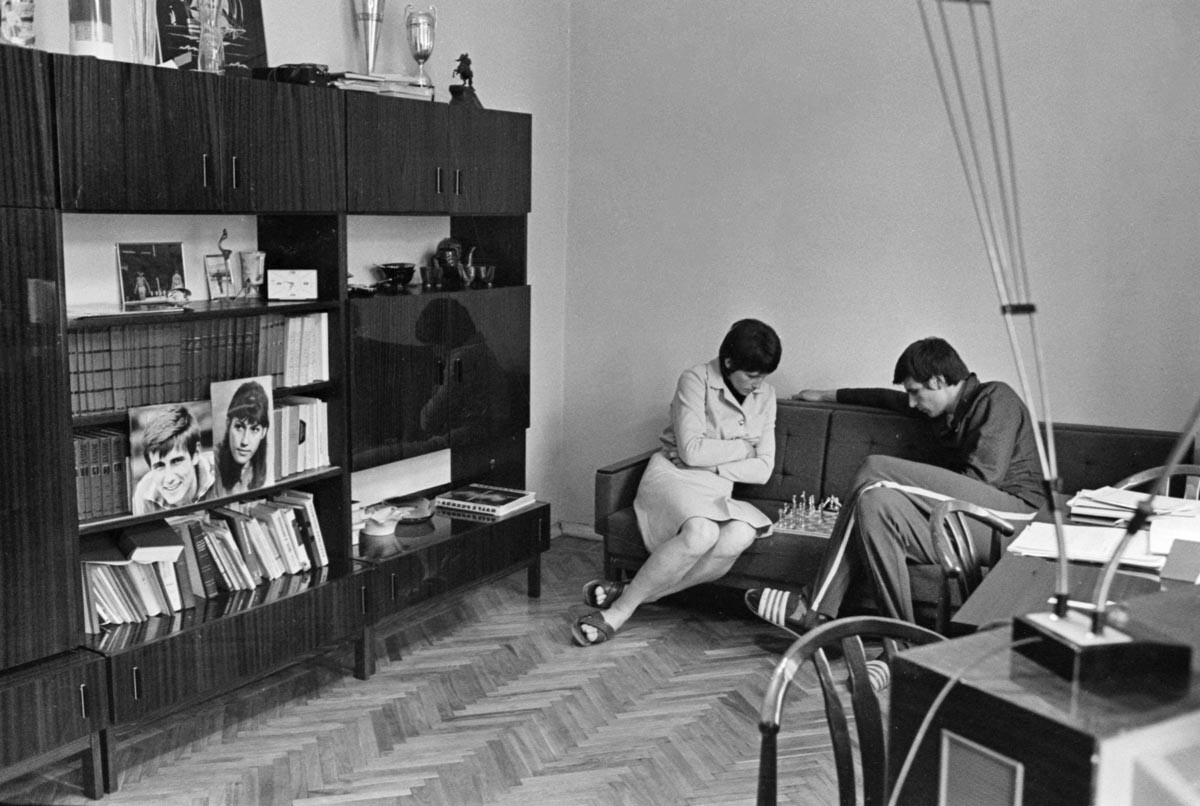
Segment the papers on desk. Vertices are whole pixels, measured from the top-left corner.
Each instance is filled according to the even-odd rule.
[[[1136,510],[1139,503],[1146,498],[1146,493],[1107,487],[1096,490],[1082,490],[1066,503],[1073,518],[1095,518],[1117,524],[1126,523]],[[1163,496],[1156,496],[1152,503],[1152,509],[1155,517],[1166,516],[1170,517],[1193,518],[1200,517],[1200,501]]]
[[[1068,560],[1101,563],[1107,562],[1114,553],[1125,532],[1121,527],[1069,524],[1063,524]],[[1009,552],[1022,555],[1050,558],[1058,558],[1057,543],[1054,524],[1035,521],[1029,524],[1008,547]],[[1142,531],[1132,539],[1122,555],[1121,564],[1160,570],[1165,562],[1165,554],[1152,553],[1148,532]]]
[[[1155,516],[1150,521],[1150,529],[1141,531],[1131,539],[1121,557],[1121,565],[1134,566],[1156,570],[1161,570],[1176,539],[1200,543],[1200,517]],[[1108,561],[1125,533],[1124,526],[1106,526],[1066,523],[1063,528],[1069,560],[1103,563]],[[1008,547],[1009,551],[1018,554],[1051,558],[1058,556],[1054,524],[1036,521],[1029,524]]]

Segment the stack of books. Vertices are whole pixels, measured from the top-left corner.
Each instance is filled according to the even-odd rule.
[[[1141,502],[1147,497],[1146,493],[1109,487],[1104,487],[1096,490],[1081,490],[1067,502],[1071,518],[1076,521],[1101,523],[1107,525],[1122,525],[1128,522]],[[1152,503],[1153,516],[1157,518],[1163,516],[1197,518],[1200,514],[1200,501],[1162,496],[1156,496]]]
[[[435,506],[447,513],[459,517],[478,517],[484,519],[499,518],[521,509],[535,502],[535,492],[476,483],[439,494],[434,501]]]

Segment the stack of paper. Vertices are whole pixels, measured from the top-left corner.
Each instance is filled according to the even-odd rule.
[[[1076,561],[1105,563],[1112,557],[1126,530],[1119,527],[1063,524],[1068,559]],[[1008,551],[1017,554],[1050,558],[1058,558],[1057,541],[1053,524],[1035,521],[1030,523],[1008,547]],[[1121,564],[1148,568],[1156,570],[1161,569],[1165,561],[1165,553],[1152,552],[1148,533],[1143,531],[1134,537],[1121,555]]]
[[[1097,519],[1110,523],[1126,523],[1136,510],[1138,504],[1147,497],[1145,493],[1108,487],[1104,487],[1097,490],[1082,490],[1067,502],[1071,516],[1075,520]],[[1152,508],[1155,516],[1200,517],[1200,501],[1162,496],[1157,496],[1153,499]]]

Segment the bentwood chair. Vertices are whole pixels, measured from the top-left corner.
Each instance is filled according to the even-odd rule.
[[[982,581],[985,567],[994,566],[1001,554],[1000,536],[1010,537],[1015,531],[1014,526],[987,509],[968,502],[953,499],[939,502],[930,516],[930,530],[937,550],[942,572],[942,585],[937,604],[935,628],[938,633],[946,634],[954,603],[954,593],[958,595],[957,602],[961,606]],[[972,519],[992,528],[992,541],[989,555],[985,560],[979,557],[972,542],[969,523]]]
[[[1179,464],[1166,481],[1166,489],[1157,486],[1163,467],[1150,468],[1130,476],[1112,485],[1114,488],[1128,490],[1144,489],[1148,493],[1153,485],[1155,493],[1194,500],[1200,499],[1200,465],[1192,464]]]
[[[855,746],[862,774],[861,789],[865,806],[884,806],[888,797],[888,760],[885,697],[890,681],[890,663],[895,654],[909,645],[922,645],[942,640],[941,634],[901,620],[871,616],[859,616],[833,620],[796,639],[776,665],[761,707],[759,725],[761,740],[757,806],[776,805],[778,773],[778,741],[786,693],[808,660],[813,660],[824,702],[825,715],[833,748],[841,806],[857,806],[857,784],[855,770]],[[848,678],[835,677],[830,655],[836,658],[839,652],[848,670]],[[851,724],[843,697],[849,700],[858,742],[851,738]],[[864,639],[873,640],[872,646],[881,645],[882,649],[868,651]]]

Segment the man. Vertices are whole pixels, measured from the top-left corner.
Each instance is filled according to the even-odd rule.
[[[146,426],[142,438],[143,453],[150,470],[139,481],[132,497],[133,514],[138,515],[165,510],[193,503],[203,498],[215,481],[209,458],[199,452],[201,430],[197,420],[185,405],[174,405],[156,412]]]
[[[1031,414],[1012,388],[1001,382],[981,382],[944,339],[930,337],[910,344],[896,362],[893,383],[902,385],[904,392],[885,389],[804,390],[797,399],[858,404],[903,411],[911,409],[932,420],[939,459],[936,465],[877,455],[868,456],[857,472],[849,499],[836,521],[809,599],[802,594],[768,588],[747,591],[746,601],[753,613],[783,628],[801,632],[837,616],[844,594],[865,567],[870,571],[878,607],[889,616],[914,621],[907,563],[936,564],[937,555],[927,520],[941,497],[955,498],[1001,512],[1034,513],[1046,500]],[[981,528],[971,530],[977,551],[987,557],[990,534]]]

